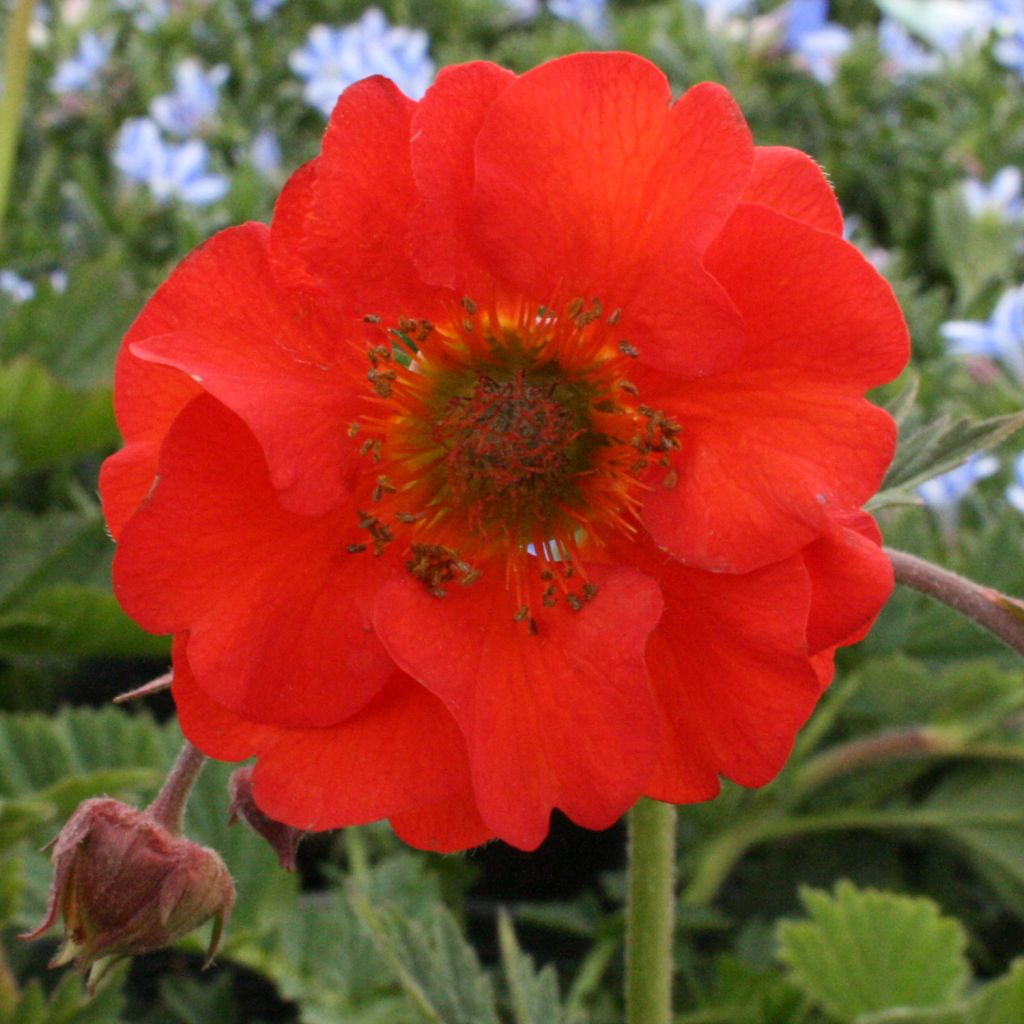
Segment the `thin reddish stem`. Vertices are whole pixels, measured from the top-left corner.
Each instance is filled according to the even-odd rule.
[[[1019,654],[1024,655],[1024,604],[1000,592],[982,585],[906,552],[885,548],[898,582],[944,603],[981,626]]]
[[[159,793],[150,805],[147,812],[174,835],[181,834],[186,805],[196,781],[206,761],[206,756],[186,740]]]

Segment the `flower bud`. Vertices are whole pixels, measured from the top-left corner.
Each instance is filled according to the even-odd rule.
[[[72,962],[80,970],[89,969],[90,990],[114,963],[126,957],[162,948],[215,916],[207,959],[211,961],[234,903],[234,884],[219,854],[168,830],[150,814],[109,798],[96,798],[81,804],[51,845],[55,872],[46,915],[37,929],[20,937],[26,940],[38,938],[63,916],[64,942],[49,965],[54,968]]]
[[[231,825],[240,819],[253,831],[267,841],[273,849],[282,867],[288,871],[294,871],[296,866],[296,853],[298,844],[307,833],[268,817],[257,805],[252,794],[252,766],[235,770],[229,781],[229,792],[231,799],[229,809]]]

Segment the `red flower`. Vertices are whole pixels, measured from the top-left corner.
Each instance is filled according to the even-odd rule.
[[[127,446],[105,464],[101,486],[110,528],[119,541],[114,582],[123,605],[149,631],[175,633],[174,690],[185,734],[211,756],[233,761],[255,755],[254,796],[268,816],[301,829],[324,829],[387,817],[410,844],[451,851],[496,836],[525,849],[541,842],[554,807],[588,828],[607,827],[643,794],[678,803],[713,797],[720,775],[754,786],[774,777],[831,674],[834,648],[864,634],[891,590],[891,572],[863,503],[877,488],[894,448],[893,422],[862,395],[900,372],[908,354],[905,327],[888,285],[840,235],[842,217],[826,180],[810,158],[792,149],[753,147],[747,125],[724,88],[703,83],[673,103],[661,72],[630,54],[575,54],[517,76],[485,62],[447,68],[419,104],[379,77],[357,83],[339,99],[319,156],[289,180],[269,229],[254,223],[223,232],[185,260],[147,306],[127,336],[117,369],[117,411]]]

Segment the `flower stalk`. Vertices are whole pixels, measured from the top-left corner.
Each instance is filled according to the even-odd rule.
[[[2,246],[4,221],[9,201],[16,155],[22,122],[29,61],[29,47],[28,42],[33,0],[15,0],[7,22],[3,56],[3,88],[0,92],[0,246]]]
[[[159,793],[147,809],[150,816],[162,825],[173,835],[179,835],[182,830],[186,805],[193,788],[206,761],[206,756],[186,740]]]
[[[630,812],[627,879],[626,966],[626,1024],[670,1024],[672,1013],[673,940],[675,909],[675,848],[676,810],[675,806],[643,798]]]
[[[940,601],[981,626],[1019,654],[1024,655],[1024,604],[1013,598],[935,565],[914,555],[887,547],[885,551],[891,561],[897,582]]]

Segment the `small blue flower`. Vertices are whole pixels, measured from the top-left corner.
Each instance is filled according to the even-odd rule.
[[[280,146],[277,138],[273,131],[266,129],[259,132],[252,140],[249,147],[249,160],[253,167],[263,176],[272,179],[279,174],[282,164],[282,156]]]
[[[288,62],[293,72],[305,81],[303,96],[309,104],[328,117],[340,93],[356,81],[374,74],[384,74],[412,99],[420,99],[434,78],[435,68],[428,54],[429,39],[424,31],[400,26],[392,28],[379,8],[369,8],[359,21],[339,28],[317,25],[310,30],[305,46],[292,52]]]
[[[1024,452],[1020,452],[1014,459],[1013,468],[1014,479],[1006,490],[1005,494],[1009,503],[1022,514],[1024,514]]]
[[[695,4],[703,9],[706,21],[711,26],[716,27],[724,25],[732,19],[751,13],[753,5],[753,0],[691,0]]]
[[[29,301],[35,296],[35,286],[12,270],[0,270],[0,292],[8,296],[14,303],[19,304]]]
[[[96,85],[99,74],[107,63],[113,50],[114,42],[112,37],[87,31],[79,40],[75,55],[71,58],[61,61],[50,81],[50,87],[57,95],[87,91]]]
[[[902,25],[890,18],[883,18],[879,26],[879,45],[885,57],[891,75],[898,79],[932,73],[940,70],[942,62],[939,54],[928,51],[918,43]]]
[[[114,0],[114,8],[131,14],[134,26],[141,31],[148,32],[153,30],[167,21],[170,15],[170,6],[168,0]]]
[[[129,180],[145,185],[159,204],[175,198],[191,205],[205,206],[222,198],[228,192],[229,182],[224,176],[207,173],[209,150],[199,139],[173,145],[164,141],[155,122],[148,118],[136,118],[125,122],[119,130],[113,155],[113,162]]]
[[[996,473],[1000,467],[998,459],[991,455],[973,454],[964,464],[920,484],[916,489],[916,493],[936,517],[943,532],[948,536],[955,535],[959,523],[959,504],[979,481]]]
[[[254,19],[261,22],[267,20],[273,15],[284,0],[252,0],[252,4],[251,9]]]
[[[1024,176],[1019,168],[1011,165],[1003,168],[996,173],[987,186],[980,180],[972,177],[965,180],[962,187],[964,200],[972,217],[977,218],[991,217],[1006,223],[1015,222],[1024,218],[1024,202],[1021,195],[1024,184]]]
[[[994,57],[1005,67],[1013,71],[1024,80],[1024,23],[1005,34],[995,45],[993,49]]]
[[[572,22],[596,39],[608,39],[610,35],[606,0],[550,0],[548,6],[551,14],[560,19]]]
[[[827,20],[828,0],[790,0],[784,44],[821,84],[831,84],[835,79],[838,62],[852,45],[851,33],[843,27]]]
[[[979,355],[997,359],[1018,382],[1024,384],[1024,286],[1006,291],[1001,297],[988,321],[950,321],[941,325],[940,334],[948,343],[950,353],[961,355]]]
[[[157,124],[170,134],[183,138],[193,136],[203,128],[215,114],[219,99],[218,91],[230,74],[226,65],[218,65],[206,71],[197,59],[187,58],[177,64],[174,70],[174,92],[157,96],[150,105],[150,114]]]

